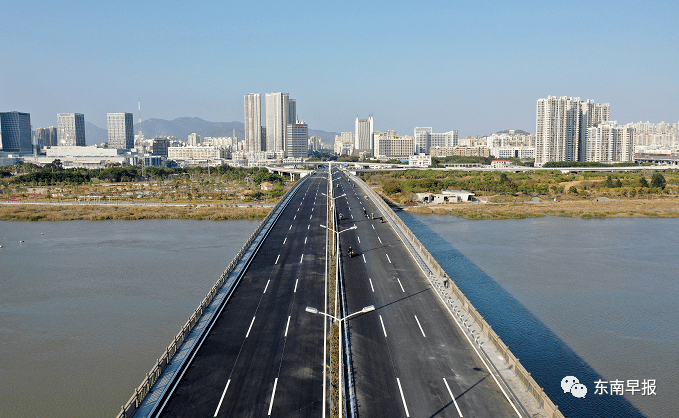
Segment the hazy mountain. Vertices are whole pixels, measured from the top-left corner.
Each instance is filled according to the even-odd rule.
[[[243,129],[244,125],[243,122],[210,122],[199,118],[181,117],[170,121],[152,118],[142,122],[142,126],[144,134],[147,138],[158,136],[174,136],[178,139],[182,140],[186,140],[189,134],[196,133],[204,137],[233,136],[233,129],[236,129],[236,136],[240,139],[244,138]],[[138,134],[139,125],[135,123],[134,132]]]
[[[526,135],[530,135],[531,133],[526,131],[520,130],[513,130],[514,132],[514,134]],[[502,130],[504,131],[495,132],[498,134],[508,134],[509,132],[509,130]]]
[[[181,117],[170,121],[161,119],[152,118],[142,122],[142,126],[144,134],[147,138],[152,138],[158,136],[174,136],[178,139],[183,140],[187,140],[189,134],[196,133],[204,137],[216,137],[233,136],[235,128],[235,135],[240,139],[244,139],[244,123],[236,121],[230,122],[212,122],[194,117]],[[88,145],[97,144],[108,141],[106,129],[100,128],[86,121],[86,141]],[[309,136],[315,135],[320,137],[323,142],[330,143],[334,143],[334,138],[337,133],[313,129],[309,129]],[[138,135],[139,129],[139,124],[134,124],[134,133]]]
[[[103,142],[108,142],[108,134],[107,129],[102,129],[91,123],[86,121],[85,124],[85,139],[87,145],[97,145]]]

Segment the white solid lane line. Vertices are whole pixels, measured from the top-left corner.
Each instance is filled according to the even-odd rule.
[[[291,318],[291,316],[289,316],[288,319],[284,335],[284,337],[287,337],[289,327]]]
[[[219,402],[214,414],[214,417],[217,417],[219,411],[223,401],[225,395],[230,383],[231,379],[229,379],[225,387]]]
[[[403,293],[405,293],[405,291],[403,287],[401,281],[400,283],[400,279],[397,278],[397,280],[399,284],[399,285],[401,288]]]
[[[246,334],[245,338],[248,338],[250,332],[255,320],[256,316],[253,316],[253,318]]]
[[[420,329],[423,336],[424,337],[426,338],[426,336],[420,323],[416,315],[414,315],[416,321]]]
[[[374,289],[373,284],[370,278],[369,279],[370,284],[372,291],[373,293],[374,291]]]
[[[268,280],[264,290],[263,293],[266,293],[266,291],[268,288],[268,286],[270,282],[270,280]]]
[[[383,330],[384,336],[387,337],[386,329],[384,325],[383,319],[382,318],[380,314],[379,316],[380,320]]]
[[[293,293],[296,293],[297,286],[298,284],[298,279],[296,279],[295,285]]]
[[[460,417],[462,418],[463,416],[459,407],[451,390],[445,378],[443,378],[445,385],[452,399]]]
[[[365,257],[365,256],[363,253],[362,255],[364,263],[367,263]]]
[[[405,399],[404,395],[399,378],[397,378],[397,381],[403,404],[405,410],[406,416],[407,417],[409,417],[409,413],[407,405]]]
[[[277,264],[278,260],[279,260],[280,254],[277,256],[276,262],[275,260],[275,264]]]
[[[382,245],[382,243],[381,239],[379,236],[378,239]]]
[[[303,261],[304,253],[303,255],[302,253],[300,260],[300,265]]]
[[[390,264],[391,263],[392,263],[388,255],[389,254],[385,254]]]
[[[278,379],[279,378],[275,378],[275,380],[272,393],[270,404],[268,412],[268,416],[271,416],[271,413],[274,399],[277,385]]]

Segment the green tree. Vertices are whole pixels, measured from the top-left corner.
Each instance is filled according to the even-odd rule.
[[[646,188],[650,187],[648,182],[643,175],[640,179],[640,186]]]
[[[568,191],[568,193],[577,194],[578,192],[577,188],[575,186],[571,186]]]
[[[652,177],[651,186],[657,188],[664,189],[667,183],[665,177],[659,172],[655,172]]]

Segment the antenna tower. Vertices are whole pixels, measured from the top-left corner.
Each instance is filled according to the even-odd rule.
[[[142,124],[141,111],[140,100],[138,97],[138,103],[139,121],[139,136],[141,140],[143,137]]]

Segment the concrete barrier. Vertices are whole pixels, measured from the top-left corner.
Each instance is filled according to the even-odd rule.
[[[535,400],[540,412],[548,418],[565,418],[556,406],[514,355],[471,303],[455,283],[450,279],[445,271],[415,235],[374,190],[356,176],[351,175],[352,178],[382,211],[383,215],[391,224],[394,230],[408,248],[434,287],[439,293],[443,300],[453,307],[453,311],[457,313],[459,317],[469,316],[497,351],[503,359],[506,365],[513,373],[521,384],[521,388]],[[485,351],[479,337],[470,333],[475,344],[493,366],[498,376],[512,393],[511,385],[503,378],[497,367]]]
[[[249,248],[270,220],[275,217],[269,228],[273,225],[281,211],[288,203],[296,191],[309,177],[305,177],[292,187],[288,191],[271,210],[244,244],[219,278],[209,291],[167,348],[150,371],[135,390],[131,398],[122,407],[116,418],[128,418],[134,416],[142,403],[153,387],[170,364],[182,345],[210,305]],[[249,256],[254,257],[254,253]]]

